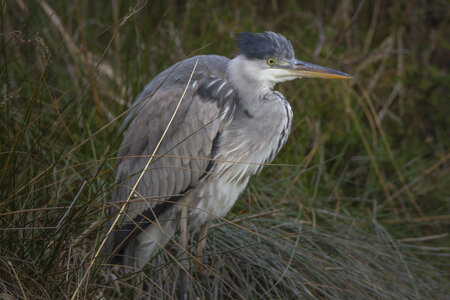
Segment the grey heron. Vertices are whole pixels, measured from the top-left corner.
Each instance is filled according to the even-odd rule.
[[[291,128],[292,110],[286,98],[272,88],[278,83],[298,78],[311,77],[346,79],[352,77],[344,73],[295,59],[293,47],[290,41],[280,34],[271,32],[258,33],[242,32],[235,37],[241,52],[232,59],[216,55],[206,55],[196,56],[177,63],[156,76],[145,88],[136,101],[126,120],[128,126],[118,153],[119,161],[116,173],[117,187],[112,196],[111,220],[105,247],[111,262],[141,268],[179,232],[184,219],[188,232],[198,232],[216,218],[225,216],[246,186],[250,177],[260,172],[264,164],[271,162],[286,142]],[[156,153],[150,165],[145,168],[152,153]]]

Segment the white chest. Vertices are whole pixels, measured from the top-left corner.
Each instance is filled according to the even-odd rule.
[[[211,170],[211,175],[202,182],[193,194],[191,199],[197,199],[195,206],[198,207],[199,213],[192,213],[200,222],[226,215],[246,186],[250,177],[260,171],[264,165],[272,160],[285,143],[289,134],[292,117],[292,112],[289,105],[280,94],[280,101],[273,103],[261,114],[257,116],[249,116],[238,121],[222,132],[220,146],[214,162],[214,166]]]

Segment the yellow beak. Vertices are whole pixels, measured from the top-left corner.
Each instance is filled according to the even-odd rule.
[[[316,77],[322,78],[339,79],[349,79],[353,78],[352,76],[342,72],[329,68],[324,67],[317,65],[305,62],[293,58],[290,62],[289,68],[292,74],[299,77],[307,77],[311,78]]]

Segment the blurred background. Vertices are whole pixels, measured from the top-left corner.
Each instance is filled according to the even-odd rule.
[[[276,86],[289,101],[294,111],[293,129],[287,144],[273,163],[251,182],[227,218],[231,223],[217,222],[208,237],[209,272],[206,279],[193,266],[189,297],[228,299],[275,298],[283,299],[310,298],[443,299],[449,296],[450,150],[450,59],[449,28],[450,6],[448,1],[324,1],[89,1],[50,1],[2,0],[0,10],[0,299],[56,299],[73,297],[92,299],[130,299],[146,295],[150,298],[173,298],[179,273],[173,259],[163,253],[149,269],[137,274],[115,273],[104,267],[102,257],[93,258],[103,238],[102,228],[114,182],[115,159],[122,133],[120,126],[126,111],[146,84],[162,70],[183,59],[197,54],[220,54],[231,58],[238,54],[232,33],[276,31],[290,39],[299,59],[343,71],[356,77],[350,81],[303,79]]]

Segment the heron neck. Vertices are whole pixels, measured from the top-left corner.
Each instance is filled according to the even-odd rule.
[[[257,108],[258,104],[261,100],[261,95],[264,95],[272,91],[273,84],[259,80],[258,72],[256,68],[252,66],[252,62],[239,55],[235,58],[231,60],[228,66],[227,75],[229,80],[233,86],[233,87],[239,96],[242,107],[243,105],[248,110],[252,110]]]

